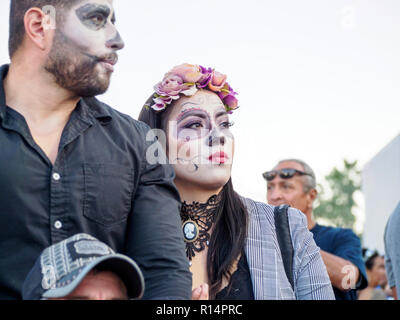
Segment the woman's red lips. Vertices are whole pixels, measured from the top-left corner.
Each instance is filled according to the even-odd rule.
[[[213,154],[209,157],[209,159],[210,161],[222,164],[226,162],[228,158],[228,155],[224,152],[217,152]]]

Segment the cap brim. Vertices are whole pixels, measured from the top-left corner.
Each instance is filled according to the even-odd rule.
[[[59,288],[49,289],[43,293],[42,297],[46,299],[55,298],[62,298],[67,296],[72,293],[90,271],[95,268],[101,270],[113,272],[123,281],[127,289],[129,299],[140,299],[144,293],[144,279],[139,267],[133,260],[123,255],[117,254],[112,254],[114,255],[103,256],[93,260],[81,270],[73,280],[68,284]],[[63,282],[62,278],[57,282]]]

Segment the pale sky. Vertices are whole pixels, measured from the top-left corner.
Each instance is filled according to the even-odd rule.
[[[118,26],[126,45],[114,73],[110,89],[101,99],[116,109],[137,118],[143,104],[153,91],[153,87],[172,66],[187,62],[215,68],[228,76],[228,81],[239,94],[240,109],[231,117],[235,124],[232,129],[236,139],[236,150],[233,172],[233,183],[238,193],[258,201],[265,201],[266,186],[261,174],[273,167],[278,160],[289,157],[301,158],[313,167],[319,181],[335,166],[341,166],[343,159],[359,160],[361,167],[400,132],[400,2],[396,0],[226,0],[148,0],[144,1],[114,0]],[[8,1],[2,0],[0,4],[1,31],[0,38],[0,63],[8,63],[7,41],[8,37]]]

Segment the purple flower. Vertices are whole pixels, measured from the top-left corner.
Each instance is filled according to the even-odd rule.
[[[223,102],[228,109],[228,111],[230,111],[234,110],[238,108],[238,101],[235,96],[231,95],[227,95],[223,100]]]
[[[228,112],[230,112],[238,108],[238,101],[236,97],[237,93],[232,89],[226,81],[227,80],[227,76],[218,72],[211,68],[206,68],[202,66],[188,64],[186,63],[175,67],[165,75],[163,80],[154,87],[156,93],[153,100],[154,104],[150,107],[157,111],[164,110],[172,101],[177,100],[182,96],[194,96],[199,89],[206,88],[218,94],[218,95],[223,102]]]
[[[221,92],[218,93],[218,95],[221,99],[229,111],[234,110],[238,108],[238,101],[236,97],[234,97],[238,94],[232,89],[228,83],[225,83],[224,87],[222,88]]]
[[[212,79],[214,70],[212,68],[208,68],[208,69],[201,66],[199,66],[202,74],[202,76],[198,82],[197,86],[199,87],[197,88],[203,88],[207,87]]]

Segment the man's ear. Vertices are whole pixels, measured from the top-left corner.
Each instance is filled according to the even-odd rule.
[[[47,30],[56,29],[50,27],[55,25],[54,18],[48,12],[47,14],[38,8],[31,8],[25,13],[24,20],[25,32],[26,36],[35,46],[41,50],[45,51],[47,49],[49,42]]]
[[[318,193],[316,189],[312,189],[309,191],[309,195],[312,202],[314,202],[316,199],[318,195]]]

